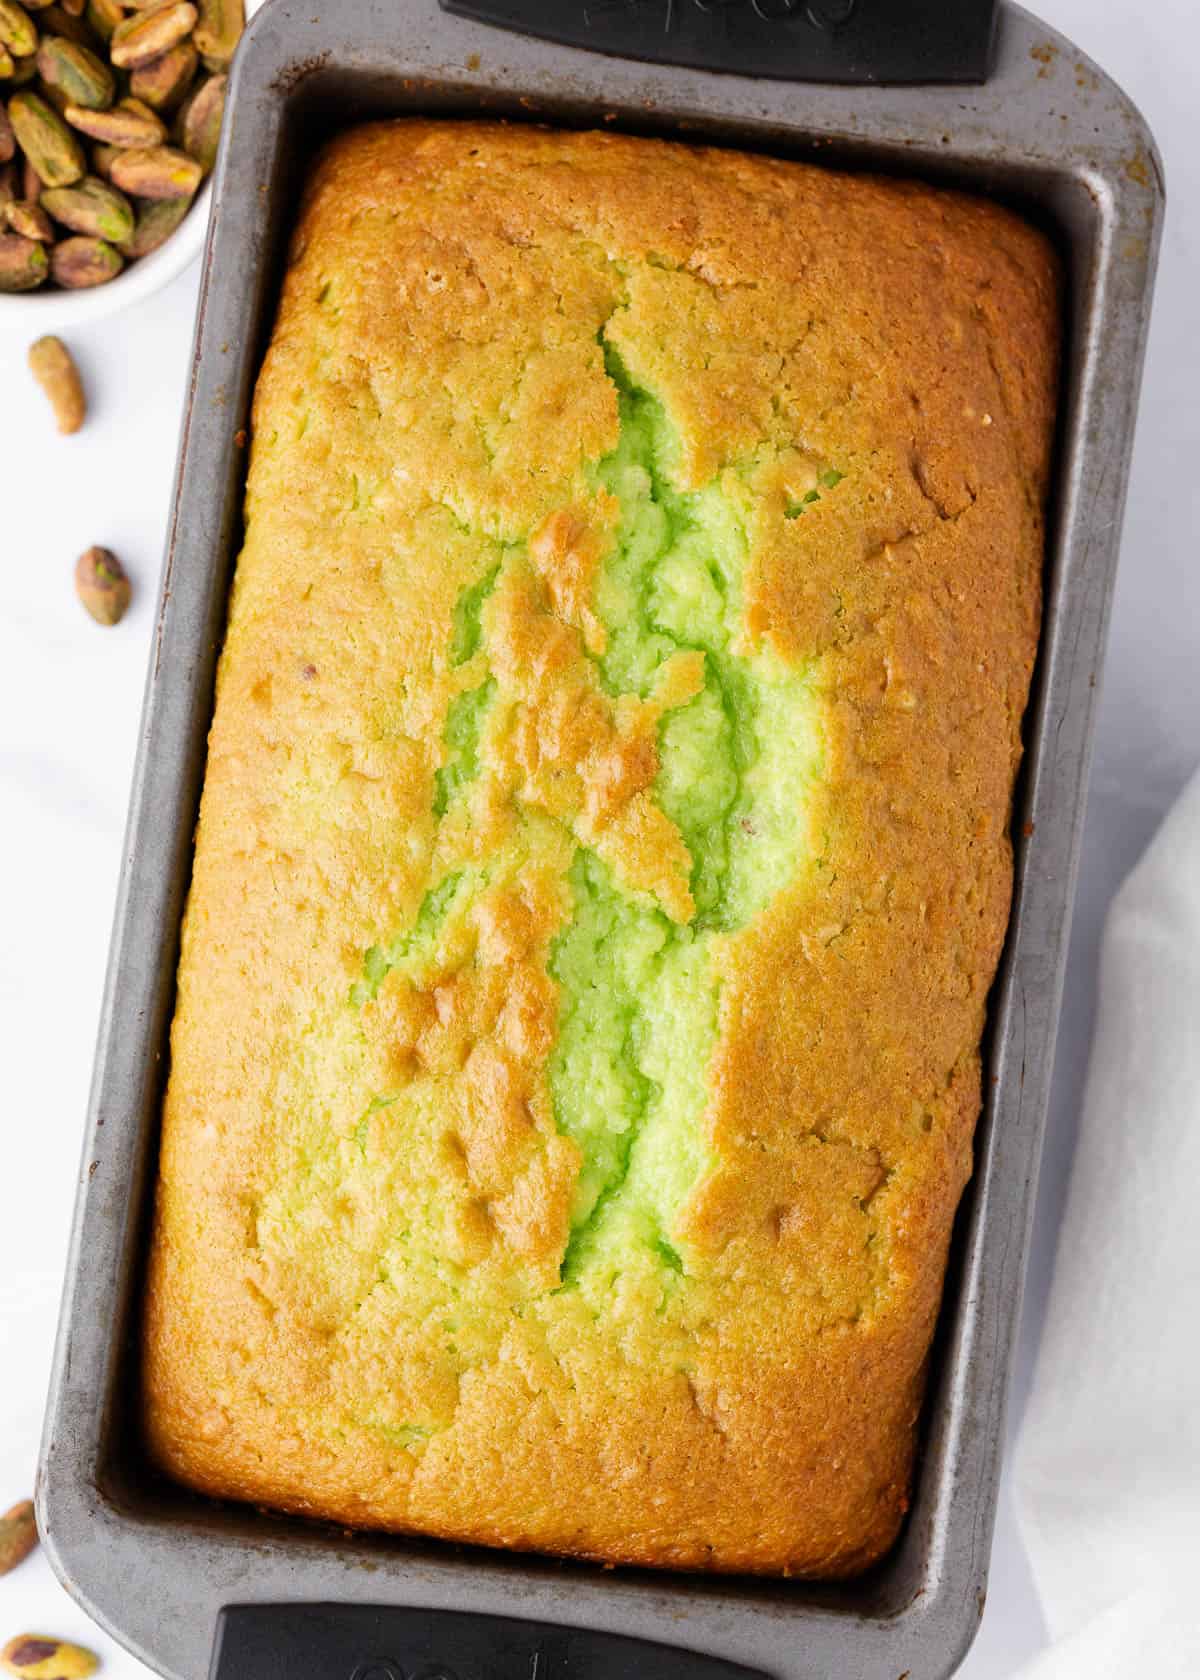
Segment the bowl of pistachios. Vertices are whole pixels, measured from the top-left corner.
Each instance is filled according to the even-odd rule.
[[[231,60],[255,0],[0,0],[0,321],[46,331],[101,316],[136,302],[179,274],[202,248]]]

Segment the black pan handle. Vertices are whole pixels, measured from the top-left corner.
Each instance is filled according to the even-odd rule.
[[[210,1680],[766,1680],[758,1671],[689,1651],[625,1637],[529,1621],[461,1613],[355,1605],[286,1603],[226,1607],[220,1614]]]
[[[848,84],[873,83],[909,84],[983,82],[989,73],[997,0],[438,0],[445,12],[566,45],[644,61],[777,79]]]

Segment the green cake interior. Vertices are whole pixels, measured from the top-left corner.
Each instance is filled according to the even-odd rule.
[[[574,912],[552,948],[550,970],[560,989],[560,1029],[548,1070],[556,1124],[579,1146],[582,1158],[561,1282],[573,1286],[589,1268],[612,1270],[632,1242],[645,1246],[671,1271],[687,1269],[672,1235],[673,1218],[707,1164],[702,1122],[708,1065],[717,1028],[719,977],[713,958],[714,940],[741,927],[796,875],[803,788],[819,770],[820,746],[810,682],[763,650],[747,652],[739,640],[747,538],[737,507],[716,483],[689,495],[673,487],[678,440],[659,400],[631,381],[614,349],[605,345],[605,366],[619,393],[620,436],[617,448],[595,468],[595,482],[616,497],[622,510],[616,541],[597,579],[594,604],[607,632],[599,673],[608,693],[649,695],[664,661],[685,648],[704,654],[704,687],[687,705],[666,715],[661,726],[655,798],[678,827],[690,852],[694,918],[680,926],[647,896],[625,894],[594,850],[579,846],[569,873]],[[437,940],[487,881],[487,870],[449,876],[428,891],[414,926],[368,952],[355,1002],[370,996],[391,967],[436,956]],[[434,814],[440,819],[480,770],[483,733],[497,686],[490,676],[451,702],[443,734],[448,756],[435,781]],[[486,648],[485,607],[501,569],[493,565],[461,594],[454,613],[450,660],[459,665]]]
[[[587,1267],[613,1268],[631,1241],[649,1245],[669,1268],[684,1266],[670,1233],[674,1216],[707,1163],[702,1127],[708,1065],[716,1032],[719,983],[711,949],[715,936],[741,928],[796,872],[802,789],[817,768],[820,751],[806,679],[769,658],[735,652],[741,622],[746,536],[736,508],[717,486],[682,495],[671,484],[678,443],[659,400],[631,382],[615,353],[606,347],[606,368],[618,387],[621,427],[619,446],[598,468],[597,478],[622,506],[617,542],[598,579],[595,604],[608,634],[601,675],[609,692],[648,694],[664,661],[683,648],[704,652],[705,685],[691,702],[662,720],[655,797],[680,830],[690,853],[695,917],[681,927],[655,905],[623,893],[596,854],[581,847],[570,872],[575,914],[552,951],[551,970],[560,987],[561,1033],[549,1067],[556,1122],[581,1148],[583,1160],[562,1277],[569,1284]]]

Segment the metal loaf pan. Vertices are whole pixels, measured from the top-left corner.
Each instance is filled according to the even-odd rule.
[[[221,1624],[220,1676],[284,1672],[253,1650],[256,1622],[221,1616],[228,1605],[279,1605],[268,1650],[290,1649],[288,1675],[441,1676],[495,1674],[664,1672],[682,1657],[694,1677],[736,1662],[787,1680],[940,1680],[954,1671],[975,1632],[984,1602],[1011,1354],[1017,1324],[1078,851],[1097,681],[1113,579],[1162,205],[1160,165],[1142,119],[1121,91],[1069,44],[1013,5],[1000,7],[992,74],[982,86],[839,87],[674,69],[528,39],[440,12],[432,0],[275,0],[253,20],[236,69],[201,287],[194,356],[39,1480],[39,1514],[56,1571],[95,1618],[162,1675],[200,1680]],[[249,396],[271,319],[298,183],[314,142],[352,119],[398,112],[491,114],[711,140],[839,165],[915,174],[1001,195],[1050,227],[1067,261],[1068,331],[1042,645],[1019,800],[1016,893],[1005,959],[992,999],[986,1108],[979,1127],[976,1174],[960,1217],[931,1377],[913,1510],[898,1546],[867,1578],[839,1587],[600,1569],[421,1542],[346,1534],[201,1500],[154,1477],[141,1456],[136,1411],[138,1304],[178,940],[230,572],[237,549]],[[604,1629],[677,1647],[622,1662],[595,1632]],[[319,1644],[313,1602],[352,1608],[324,1628],[339,1656]],[[473,1658],[463,1612],[495,1619]],[[421,1610],[419,1638],[396,1607]]]

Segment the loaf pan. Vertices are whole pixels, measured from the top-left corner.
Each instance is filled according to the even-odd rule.
[[[599,0],[579,8],[590,44],[605,48],[605,17],[641,28],[637,59],[528,37],[415,0],[343,0],[336,6],[274,0],[252,21],[234,75],[201,285],[191,377],[39,1479],[39,1515],[53,1567],[89,1613],[155,1670],[173,1680],[244,1680],[286,1672],[290,1680],[540,1680],[648,1673],[714,1680],[729,1663],[787,1680],[944,1680],[960,1663],[983,1609],[1011,1360],[1021,1296],[1081,828],[1096,691],[1114,572],[1163,199],[1159,160],[1140,116],[1120,90],[1065,40],[1013,5],[999,6],[986,81],[925,86],[804,84],[803,31],[830,17],[833,0]],[[1015,899],[1009,936],[989,1015],[987,1100],[978,1131],[976,1176],[962,1206],[933,1360],[912,1511],[897,1547],[869,1576],[839,1587],[611,1570],[412,1540],[355,1535],[203,1500],[157,1478],[144,1460],[136,1414],[140,1291],[179,935],[230,574],[239,541],[249,395],[271,321],[298,185],[316,143],[345,123],[386,113],[489,114],[727,143],[839,166],[912,174],[998,195],[1048,227],[1066,259],[1068,322],[1042,639],[1018,798]],[[712,62],[748,28],[779,26],[779,73],[768,79],[663,64],[681,6],[709,17]]]

